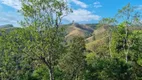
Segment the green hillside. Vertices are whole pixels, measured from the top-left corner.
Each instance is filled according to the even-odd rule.
[[[75,36],[80,36],[86,38],[90,37],[92,34],[94,30],[95,29],[91,27],[94,27],[96,27],[95,23],[94,26],[93,25],[92,23],[92,25],[86,24],[88,25],[84,24],[73,23],[73,24],[68,25],[64,25],[66,26],[65,29],[67,35],[65,37],[66,40],[70,40]]]

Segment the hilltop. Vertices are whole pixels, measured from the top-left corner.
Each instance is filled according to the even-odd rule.
[[[74,23],[66,25],[65,30],[66,28],[66,33],[67,35],[65,37],[66,40],[71,40],[72,38],[72,37],[76,36],[80,36],[86,38],[90,37],[91,35],[92,37],[92,33],[93,33],[95,28],[97,24],[81,24],[77,23]]]

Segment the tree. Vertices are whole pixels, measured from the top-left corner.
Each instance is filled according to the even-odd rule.
[[[50,80],[54,80],[54,67],[58,62],[59,56],[64,52],[62,52],[64,48],[63,47],[64,39],[63,41],[64,35],[63,29],[59,27],[60,24],[63,16],[67,15],[63,13],[68,13],[69,9],[68,9],[66,4],[64,1],[58,0],[21,0],[22,2],[22,7],[21,12],[24,16],[24,19],[26,19],[22,22],[20,23],[24,26],[29,27],[30,30],[28,31],[29,37],[28,35],[28,40],[26,44],[27,46],[27,53],[35,59],[36,62],[37,60],[39,64],[45,64],[47,67],[49,71],[50,76]]]
[[[133,65],[134,73],[132,74],[135,74],[137,78],[135,79],[142,79],[142,74],[139,73],[142,73],[142,34],[141,30],[134,30],[132,33],[134,34],[129,38],[133,41],[133,45],[130,49],[131,51],[130,52],[131,56],[131,60],[132,60],[134,64]]]
[[[111,58],[112,56],[111,44],[112,38],[112,31],[115,29],[112,27],[116,26],[117,22],[118,21],[114,18],[102,18],[104,19],[100,20],[98,26],[100,26],[108,28],[107,35],[108,33],[108,41],[109,45],[108,43],[109,47],[109,52]]]
[[[125,55],[125,59],[127,63],[128,61],[128,56],[130,48],[132,45],[133,44],[129,43],[128,36],[129,36],[128,31],[129,31],[129,27],[132,27],[134,25],[132,23],[137,20],[139,20],[140,16],[138,15],[141,15],[137,13],[139,12],[136,12],[134,7],[129,4],[131,3],[129,3],[120,10],[118,10],[118,14],[116,16],[120,19],[121,19],[122,22],[125,22],[125,37],[123,39],[123,48]]]
[[[125,32],[126,23],[125,22],[118,25],[118,27],[113,31],[113,33],[112,33],[112,41],[111,44],[113,45],[111,46],[112,52],[115,54],[113,55],[114,57],[121,57],[122,58],[122,57],[125,58],[126,57],[124,53],[124,48],[123,45],[124,45],[124,40],[126,35]],[[129,36],[132,35],[131,32],[129,31],[128,35],[129,34]],[[130,42],[130,39],[129,39],[129,42]],[[128,39],[128,38],[127,38]],[[128,55],[127,56],[128,56]],[[125,57],[124,56],[125,56]]]
[[[95,80],[93,79],[98,80],[124,80],[128,79],[131,80],[135,80],[136,78],[136,77],[133,73],[132,64],[128,63],[127,64],[124,60],[116,58],[105,59],[101,58],[101,59],[91,54],[90,56],[90,53],[88,57],[87,55],[87,62],[89,62],[89,64],[87,64],[86,69],[86,73],[84,73],[85,75],[85,80]],[[91,61],[91,65],[90,63]]]
[[[22,35],[26,32],[25,31],[24,29],[17,28],[13,30],[11,28],[8,32],[7,30],[0,31],[1,34],[0,39],[1,46],[0,47],[1,58],[2,62],[1,60],[0,73],[0,78],[3,80],[12,79],[16,80],[23,79],[30,79],[32,71],[33,71],[33,67],[32,64],[33,64],[29,58],[29,57],[25,55],[25,51],[24,48],[26,47],[25,44],[26,40],[25,39],[26,35]]]
[[[60,67],[63,71],[64,72],[66,73],[66,76],[68,80],[76,80],[74,79],[82,80],[83,78],[83,72],[85,65],[85,52],[84,54],[85,50],[85,42],[83,38],[81,37],[74,37],[70,42],[68,46],[69,47],[67,51],[67,54],[64,56],[63,57],[61,61],[60,62]]]

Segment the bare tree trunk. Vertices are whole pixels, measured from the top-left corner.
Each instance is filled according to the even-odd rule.
[[[54,80],[54,70],[55,69],[51,68],[49,69],[50,79],[50,80]]]
[[[126,64],[128,61],[128,46],[129,48],[128,41],[128,23],[126,24],[125,33],[125,40],[124,44],[125,42],[124,46],[125,44],[124,49]]]
[[[125,58],[127,64],[128,61],[128,53],[125,52]]]
[[[50,80],[54,80],[54,68],[51,64],[51,59],[50,61],[46,61],[44,57],[41,56],[40,58],[43,62],[44,63],[45,63],[49,71],[49,74]],[[50,62],[50,63],[49,64],[49,62]]]
[[[112,36],[110,32],[109,35],[109,49],[110,57],[112,57],[111,45],[112,37],[111,39]]]

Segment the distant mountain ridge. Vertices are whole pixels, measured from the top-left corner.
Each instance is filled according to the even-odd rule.
[[[66,40],[70,40],[75,36],[80,36],[86,38],[87,38],[91,37],[94,31],[94,29],[95,29],[97,24],[82,24],[76,23],[73,23],[69,24],[64,24],[60,26],[65,28],[66,35],[65,38]],[[14,29],[16,29],[16,27],[15,27],[11,24],[5,24],[7,25],[2,25],[1,24],[0,29],[6,29],[8,32]]]
[[[92,32],[95,30],[89,26],[85,25],[86,24],[82,25],[81,25],[77,23],[75,23],[74,26],[87,31]]]
[[[11,28],[15,27],[11,24],[8,24],[4,25],[0,25],[0,28]]]

